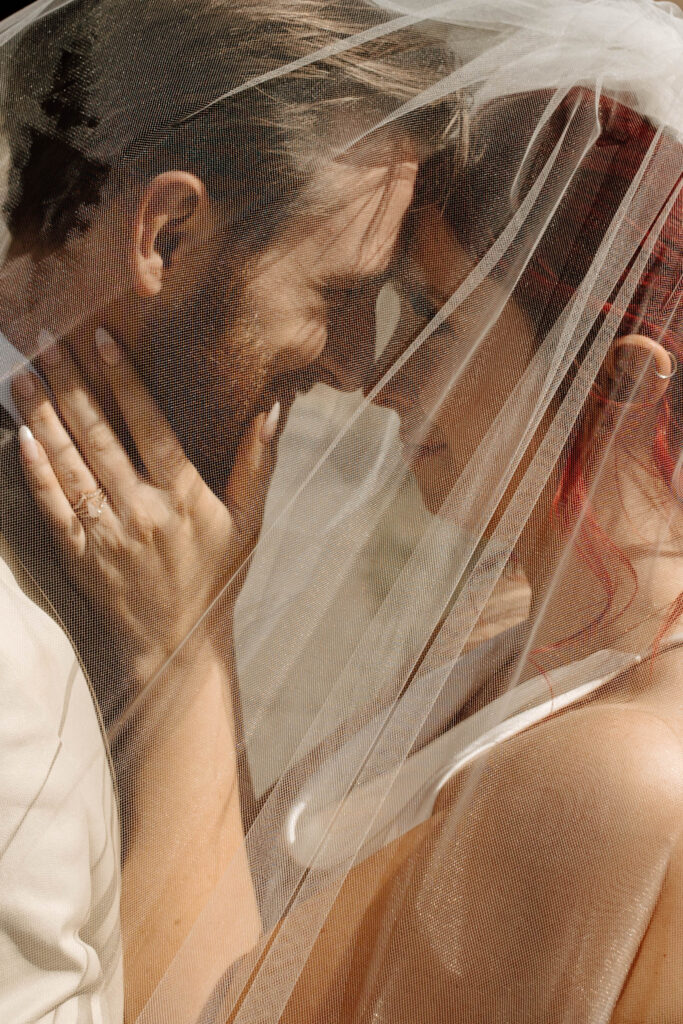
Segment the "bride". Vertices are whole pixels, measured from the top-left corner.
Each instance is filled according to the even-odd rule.
[[[109,605],[113,633],[130,634],[144,647],[144,624],[166,619],[169,604],[202,625],[151,682],[153,699],[139,728],[152,752],[136,779],[141,844],[149,856],[125,863],[123,924],[127,949],[150,947],[151,978],[131,978],[131,1020],[203,1019],[351,1022],[417,1021],[674,1022],[683,1014],[683,845],[683,631],[683,434],[682,194],[683,146],[676,131],[676,112],[652,81],[652,50],[674,33],[683,50],[682,22],[642,0],[623,5],[617,27],[613,3],[556,2],[551,17],[542,5],[451,5],[449,33],[464,67],[457,87],[472,89],[469,155],[461,168],[446,149],[423,166],[391,271],[397,325],[365,390],[373,404],[399,415],[402,462],[390,450],[367,476],[399,481],[408,467],[434,520],[399,568],[368,634],[375,676],[355,708],[340,709],[329,740],[298,751],[293,772],[277,783],[245,837],[240,814],[234,724],[216,696],[237,684],[230,631],[234,593],[210,611],[192,605],[212,570],[211,543],[227,558],[213,529],[212,498],[198,479],[133,543],[126,534],[132,486],[118,488],[117,543],[90,552],[85,584]],[[49,524],[63,536],[67,566],[84,576],[65,529],[63,480],[48,453],[69,450],[94,406],[64,402],[58,419],[45,396],[24,411],[32,434],[23,431],[24,470]],[[168,428],[115,342],[101,334],[103,366],[147,469],[144,486],[171,489],[163,460],[183,458]],[[483,678],[460,653],[510,567],[526,579],[532,598]],[[297,867],[297,829],[275,831],[283,801],[307,822],[304,779],[333,810],[318,843]],[[193,842],[206,877],[206,909],[195,918],[185,914],[182,879],[172,872],[178,844]],[[236,464],[234,488],[261,511],[271,466],[255,439]],[[113,439],[81,464],[96,480],[139,479],[137,471]],[[178,803],[196,810],[174,832],[174,802],[163,773],[180,748],[188,769],[173,780]],[[444,557],[443,530],[454,530],[462,547],[458,569]],[[401,827],[381,835],[377,824],[387,806],[400,807]],[[448,710],[436,728],[424,729],[443,693]],[[123,586],[122,557],[129,561],[143,586]],[[57,403],[65,375],[45,369]],[[457,760],[466,728],[469,755]],[[428,755],[437,777],[420,773]]]
[[[407,886],[401,898],[411,952],[448,993],[438,1010],[415,991],[410,976],[396,970],[371,986],[358,1019],[416,1019],[421,1004],[434,1020],[561,1020],[571,1005],[571,1020],[595,1020],[597,1003],[609,1008],[622,987],[611,1021],[675,1020],[681,1013],[683,951],[677,926],[683,895],[683,846],[680,838],[683,789],[683,461],[681,457],[683,318],[679,310],[683,205],[679,192],[628,305],[613,301],[610,311],[620,323],[569,437],[518,539],[513,553],[531,586],[532,602],[523,648],[513,670],[518,680],[553,671],[604,649],[634,653],[633,662],[588,698],[580,692],[574,709],[506,742],[485,766],[486,779],[460,819],[456,795],[465,782],[456,778],[438,799],[439,825],[429,825],[417,858],[376,902]],[[653,139],[653,128],[618,103],[600,103],[601,137],[577,173],[548,233],[524,270],[511,297],[494,275],[479,286],[479,300],[459,306],[393,375],[383,373],[412,336],[433,321],[481,261],[488,241],[502,229],[485,197],[500,188],[504,153],[538,101],[526,96],[490,107],[471,141],[485,156],[468,170],[445,205],[426,180],[424,205],[413,212],[404,230],[408,253],[399,282],[404,325],[384,366],[374,400],[399,414],[404,451],[429,510],[474,528],[456,488],[487,430],[543,345],[537,324],[553,322],[584,278],[602,233],[626,191],[628,175]],[[542,447],[585,351],[563,380],[485,530],[495,533],[527,468]],[[551,147],[570,119],[596,109],[593,94],[569,93],[544,144]],[[610,134],[621,156],[587,210],[584,196]],[[374,905],[365,922],[363,945],[368,958],[385,929],[383,909]],[[397,966],[407,939],[403,933],[388,939],[381,956]],[[579,216],[583,235],[567,254],[554,240],[569,237]],[[501,310],[492,329],[481,332],[481,308]],[[457,917],[457,943],[447,950],[451,916]],[[468,353],[465,372],[458,369],[461,349]],[[380,996],[383,1016],[371,1017]],[[479,825],[473,841],[467,824]]]

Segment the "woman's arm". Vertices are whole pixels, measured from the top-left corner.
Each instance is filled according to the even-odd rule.
[[[665,879],[651,919],[615,1010],[611,1024],[679,1024],[683,1019],[683,836],[671,857]],[[679,813],[683,823],[683,800]]]
[[[173,689],[192,688],[192,703],[177,714],[172,711],[155,728],[135,769],[137,799],[135,824],[123,872],[122,916],[127,1020],[135,1020],[220,881],[228,883],[235,900],[225,910],[220,946],[230,952],[225,968],[254,946],[260,934],[260,923],[244,843],[237,776],[232,716],[229,704],[230,670],[209,639],[190,643],[173,662],[159,684]],[[199,962],[185,997],[198,1013],[218,981],[212,963]]]
[[[612,1019],[617,1024],[646,1024],[657,1017],[611,1017],[627,978],[645,951],[640,942],[652,922],[662,919],[659,952],[675,953],[679,936],[666,927],[664,898],[674,879],[675,850],[681,828],[683,764],[680,741],[659,716],[627,705],[606,705],[569,712],[506,743],[462,781],[446,788],[417,848],[372,905],[354,940],[354,954],[339,1020],[357,1022],[371,1019],[376,1009],[380,1020],[514,1021],[525,1024],[570,1020],[575,1024]],[[416,974],[405,963],[419,963],[426,985],[416,985]],[[327,925],[327,942],[335,925],[333,917]],[[663,1024],[680,1018],[664,1016]]]
[[[674,732],[659,716],[628,704],[591,706],[562,715],[504,746],[486,769],[486,778],[466,818],[480,823],[468,838],[466,824],[458,853],[465,858],[462,905],[471,923],[465,1004],[476,1019],[475,1007],[494,1006],[499,1017],[532,1022],[567,1018],[586,1024],[608,1009],[612,1011],[639,951],[639,944],[659,901],[680,831],[683,794],[683,750]]]
[[[27,480],[59,544],[67,571],[111,626],[102,648],[116,643],[132,667],[133,697],[115,728],[125,738],[117,768],[123,791],[133,791],[133,812],[128,828],[122,904],[127,1016],[134,1021],[221,878],[233,895],[221,921],[224,968],[248,950],[259,934],[259,921],[246,857],[240,812],[232,699],[235,683],[232,649],[232,613],[244,564],[259,533],[266,492],[274,461],[274,438],[278,411],[255,418],[243,441],[223,500],[214,495],[185,456],[175,436],[121,352],[106,338],[97,372],[106,375],[146,471],[140,475],[97,405],[65,348],[54,348],[44,367],[58,411],[33,379],[23,378],[14,392],[34,436],[23,430],[21,448]],[[192,998],[199,1008],[218,978],[201,976],[200,966],[192,980]],[[78,508],[81,495],[91,495],[91,508]]]

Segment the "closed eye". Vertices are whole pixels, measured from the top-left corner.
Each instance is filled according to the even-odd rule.
[[[439,312],[439,308],[429,299],[421,289],[406,289],[406,296],[413,310],[419,318],[431,323]],[[433,329],[432,334],[436,335],[447,334],[453,334],[452,328],[448,320],[444,320],[439,326]]]

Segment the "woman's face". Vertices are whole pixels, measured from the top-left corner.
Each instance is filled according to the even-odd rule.
[[[503,286],[487,277],[418,348],[379,393],[374,401],[396,411],[400,418],[400,435],[405,455],[420,488],[425,503],[432,513],[439,513],[533,355],[533,337],[530,322],[516,305],[504,296]],[[381,364],[389,367],[440,310],[476,265],[457,241],[448,224],[435,209],[428,209],[421,217],[394,284],[402,301],[400,322]],[[459,519],[458,502],[451,501],[448,513]]]

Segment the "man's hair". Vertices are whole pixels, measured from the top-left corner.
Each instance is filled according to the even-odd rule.
[[[4,215],[11,234],[49,251],[62,245],[70,233],[87,226],[93,205],[123,180],[142,183],[163,169],[185,169],[200,176],[213,199],[225,202],[232,222],[255,220],[257,209],[269,209],[264,222],[270,231],[300,195],[321,152],[340,150],[446,74],[453,59],[446,47],[410,27],[369,36],[392,17],[364,0],[73,0],[27,28],[13,43],[6,63],[4,127],[11,155]],[[455,96],[428,104],[401,120],[401,131],[412,135],[420,153],[437,147],[447,132],[452,142],[462,123],[459,98]],[[361,32],[367,35],[354,45],[332,53],[333,45]],[[319,50],[324,54],[313,62],[306,59]],[[259,84],[243,86],[259,76]]]

